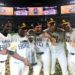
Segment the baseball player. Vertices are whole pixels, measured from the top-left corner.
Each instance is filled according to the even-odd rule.
[[[74,60],[73,62],[74,55],[73,57],[74,50],[73,52],[74,47],[73,44],[74,46],[74,41],[75,35],[74,37],[75,32],[72,28],[70,22],[66,21],[67,20],[62,20],[62,25],[61,26],[65,31],[66,36],[65,34],[66,43],[66,47],[68,51],[68,63],[70,75],[74,75],[75,74],[73,66],[74,66]]]
[[[75,59],[74,61],[75,55],[75,31],[73,31],[70,36],[70,41],[68,42],[66,42],[68,53],[68,63],[70,74],[71,75],[75,75],[75,66],[74,68],[75,64]]]
[[[72,29],[70,22],[67,21],[63,19],[62,21],[61,28],[63,28],[65,31],[65,40],[68,42],[70,39],[70,35],[73,30]]]
[[[0,75],[5,75],[5,63],[7,59],[8,53],[14,57],[22,61],[27,65],[28,65],[28,61],[24,58],[15,53],[9,49],[8,49],[10,46],[11,40],[11,36],[12,35],[8,34],[11,30],[12,24],[11,26],[11,22],[10,24],[9,22],[5,24],[3,30],[0,34]]]
[[[0,34],[0,75],[5,75],[5,63],[7,59],[7,57],[8,55],[6,50],[3,49],[6,48],[8,46],[9,46],[11,38],[11,36],[12,35],[8,34],[11,30],[11,24],[6,23],[5,26],[2,27],[4,27],[1,33]]]
[[[12,48],[14,44],[14,46],[13,51],[17,53],[19,55],[24,58],[27,58],[28,59],[27,55],[28,57],[27,53],[29,52],[27,52],[29,48],[29,46],[28,39],[26,35],[27,31],[27,28],[25,23],[23,23],[22,26],[21,25],[18,31],[18,33],[17,33],[12,36],[13,41],[11,47]],[[10,57],[10,75],[28,75],[29,71],[29,66],[25,65],[22,61],[18,60],[13,57]]]
[[[33,75],[40,75],[40,72],[43,65],[43,74],[45,75],[49,75],[50,73],[50,52],[48,44],[49,39],[48,41],[47,37],[46,39],[42,30],[42,25],[39,23],[35,23],[34,25],[34,29],[29,31],[28,33],[32,35],[34,35],[35,39],[35,41],[36,51],[38,56],[37,61],[37,65],[33,66]]]
[[[35,60],[36,59],[31,57],[35,56],[34,51],[34,43],[32,41],[34,40],[29,39],[27,35],[26,36],[27,30],[27,28],[25,23],[23,23],[22,26],[19,27],[19,29],[18,33],[13,35],[13,38],[12,36],[13,41],[16,41],[11,44],[16,46],[13,46],[16,48],[13,49],[14,51],[15,52],[21,56],[21,57],[26,58],[29,60],[30,65],[32,65],[36,63],[34,62]],[[28,75],[29,73],[29,66],[25,65],[23,62],[12,57],[10,59],[10,75],[16,75],[14,74],[19,75]],[[14,67],[15,65],[15,69]]]
[[[52,19],[54,18],[50,18],[50,19],[47,23],[48,27],[45,31],[47,35],[49,34],[50,35],[50,38],[52,45],[51,49],[52,47],[51,52],[51,75],[54,75],[55,73],[55,69],[56,59],[58,59],[62,72],[62,75],[68,75],[67,70],[67,61],[65,53],[64,44],[64,37],[65,39],[64,34],[64,30],[60,28],[56,27],[56,22]],[[63,61],[64,61],[64,62],[63,63]],[[49,36],[48,36],[48,37],[49,37]]]

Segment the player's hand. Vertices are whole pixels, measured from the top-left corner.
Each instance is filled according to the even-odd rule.
[[[55,38],[51,38],[52,45],[56,45],[56,39]]]
[[[44,34],[46,38],[49,38],[52,44],[52,45],[56,45],[56,39],[51,36],[46,32]]]
[[[28,66],[30,66],[29,62],[27,58],[24,59],[24,64]]]
[[[50,35],[46,32],[45,31],[44,35],[46,38],[50,38]]]

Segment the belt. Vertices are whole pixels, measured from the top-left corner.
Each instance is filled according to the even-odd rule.
[[[0,63],[4,63],[6,61],[0,61]]]
[[[44,54],[44,52],[37,52],[38,55],[40,55]]]
[[[71,55],[75,55],[75,53],[70,53]]]
[[[33,66],[37,65],[36,61],[35,63],[31,63],[30,62],[31,66]]]

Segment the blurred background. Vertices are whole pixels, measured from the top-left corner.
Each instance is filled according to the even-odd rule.
[[[62,19],[63,19],[67,20],[71,22],[72,27],[75,27],[74,23],[75,24],[74,18],[75,20],[75,0],[67,0],[69,1],[65,0],[0,0],[0,25],[2,25],[8,21],[10,21],[13,25],[13,31],[16,32],[17,30],[17,26],[21,24],[23,22],[27,23],[27,24],[29,28],[33,28],[33,23],[37,22],[37,21],[42,23],[43,25],[43,29],[46,28],[46,23],[48,19],[52,17],[56,22],[59,27]]]

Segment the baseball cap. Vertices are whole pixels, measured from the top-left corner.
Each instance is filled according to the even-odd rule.
[[[51,18],[46,22],[51,23],[55,23],[54,19],[52,18]]]
[[[27,24],[26,23],[22,23],[19,27],[21,29],[27,29]]]

